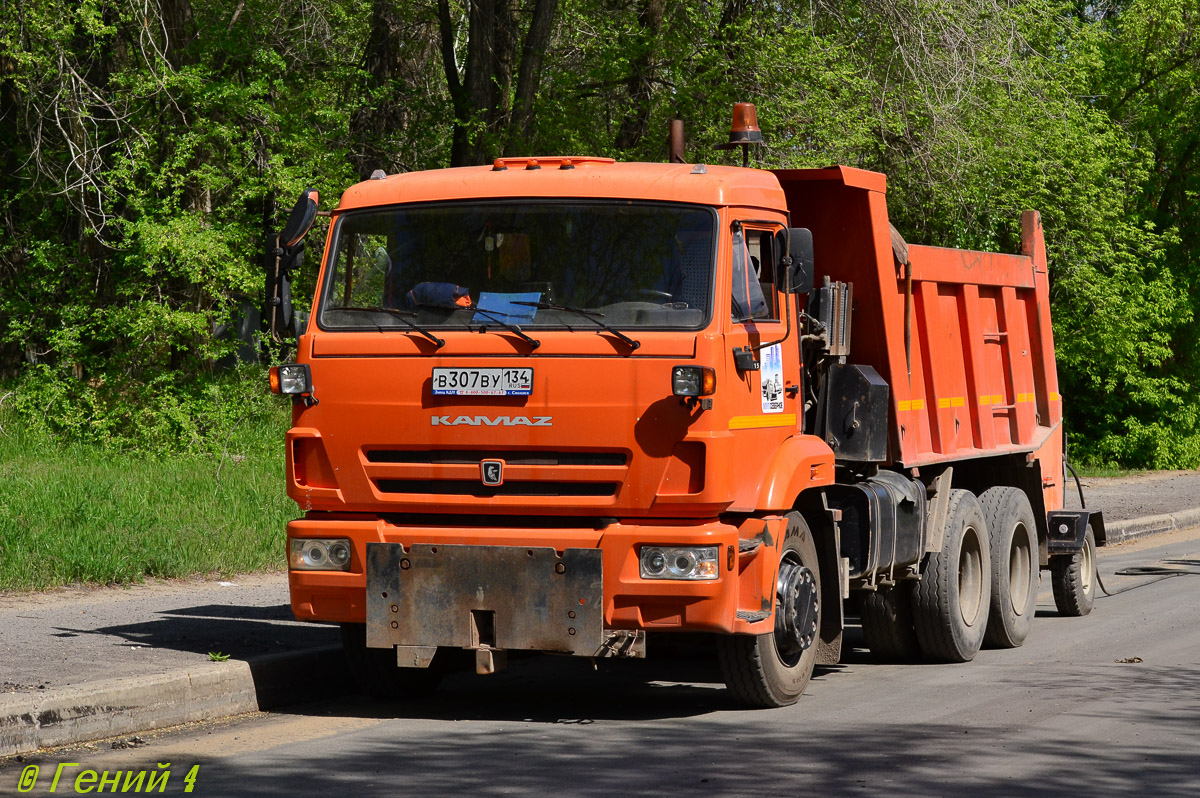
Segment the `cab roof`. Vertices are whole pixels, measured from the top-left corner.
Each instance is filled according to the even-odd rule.
[[[626,163],[607,158],[581,157],[498,158],[493,165],[441,169],[398,174],[368,180],[350,187],[341,198],[337,211],[399,203],[528,197],[632,199],[691,203],[715,206],[736,205],[784,211],[786,201],[778,179],[769,171],[736,167],[693,164]]]

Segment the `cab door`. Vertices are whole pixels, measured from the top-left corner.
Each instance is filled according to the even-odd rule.
[[[735,498],[731,511],[753,511],[760,486],[773,452],[783,440],[797,433],[800,422],[800,351],[795,298],[786,303],[778,263],[783,248],[784,224],[733,216],[727,223],[724,238],[728,245],[721,247],[724,279],[718,282],[718,312],[723,314],[725,327],[725,378],[719,392],[729,404],[729,429],[734,437],[734,470]],[[784,313],[786,306],[793,315],[792,333],[784,340],[787,330]]]

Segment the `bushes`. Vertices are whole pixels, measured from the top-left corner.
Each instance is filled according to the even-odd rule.
[[[166,374],[153,379],[121,382],[103,375],[85,381],[42,364],[27,369],[5,392],[8,425],[16,425],[34,441],[84,444],[108,451],[133,452],[156,456],[182,453],[216,455],[230,451],[244,455],[275,456],[282,452],[282,435],[290,416],[290,404],[269,393],[264,368],[245,365],[231,372],[205,375]]]

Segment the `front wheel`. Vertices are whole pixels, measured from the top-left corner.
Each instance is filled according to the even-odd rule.
[[[1090,613],[1094,605],[1097,579],[1095,541],[1093,531],[1089,525],[1086,534],[1084,548],[1070,556],[1058,555],[1050,558],[1050,567],[1055,605],[1061,615],[1074,617],[1084,616]]]
[[[775,609],[775,630],[761,635],[728,635],[717,638],[718,659],[727,687],[739,702],[751,707],[781,707],[796,703],[809,681],[816,661],[817,639],[821,618],[820,577],[815,544],[808,526],[798,513],[789,513],[776,584]]]

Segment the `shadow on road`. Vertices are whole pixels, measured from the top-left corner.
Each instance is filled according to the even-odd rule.
[[[57,636],[90,636],[111,638],[113,646],[127,647],[134,644],[155,648],[201,654],[218,650],[234,659],[245,659],[261,655],[337,644],[339,640],[336,626],[321,624],[302,624],[295,622],[289,606],[285,604],[275,606],[208,604],[163,611],[154,620],[89,629],[55,627]]]

